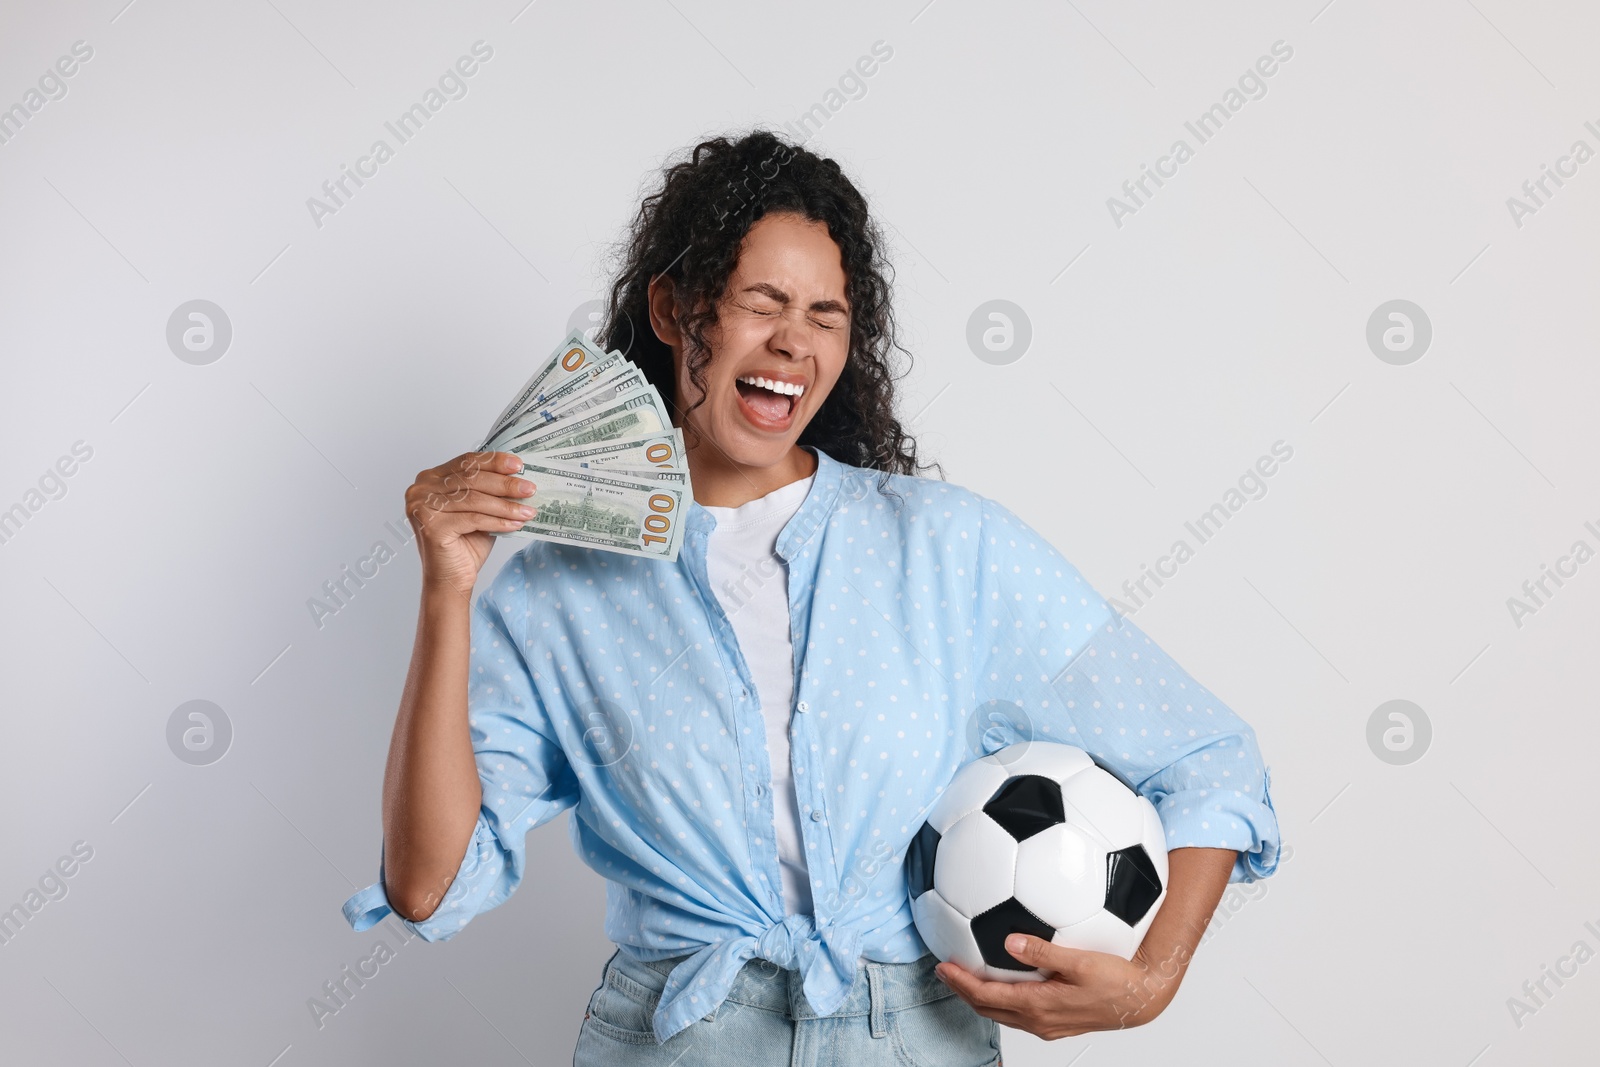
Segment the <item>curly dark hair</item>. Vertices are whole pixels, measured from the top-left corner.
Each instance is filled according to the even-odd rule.
[[[682,421],[671,349],[655,335],[649,324],[648,287],[653,276],[666,273],[674,285],[689,377],[702,395],[689,412],[705,401],[705,369],[713,358],[704,333],[718,321],[718,306],[737,261],[741,242],[755,221],[767,213],[786,212],[824,223],[841,250],[851,321],[848,357],[839,379],[796,443],[814,446],[838,461],[884,473],[913,475],[939,464],[918,464],[915,442],[894,415],[894,351],[911,354],[898,343],[891,301],[892,270],[883,254],[883,239],[864,198],[832,158],[824,158],[760,128],[732,139],[722,135],[698,143],[690,154],[662,170],[660,187],[642,200],[638,214],[613,255],[620,260],[597,341],[607,349],[623,348]]]

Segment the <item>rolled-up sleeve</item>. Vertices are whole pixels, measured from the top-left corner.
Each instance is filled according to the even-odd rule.
[[[421,923],[397,918],[426,941],[448,940],[476,915],[504,903],[520,885],[525,873],[525,839],[528,832],[575,804],[579,787],[537,692],[528,660],[534,650],[526,635],[526,554],[520,553],[509,560],[491,589],[479,596],[472,612],[468,689],[470,731],[482,789],[482,804],[478,821],[455,876],[438,907]],[[385,890],[383,864],[380,858],[379,881],[346,899],[342,912],[355,931],[366,930],[393,911]]]
[[[1155,804],[1170,847],[1224,848],[1240,852],[1229,881],[1253,881],[1274,873],[1282,841],[1266,768],[1252,727],[1197,681],[1130,620],[1120,615],[1049,542],[1002,505],[984,499],[973,634],[980,639],[980,692],[1007,709],[1005,727],[989,745],[1011,740],[1050,740],[1076,745]]]

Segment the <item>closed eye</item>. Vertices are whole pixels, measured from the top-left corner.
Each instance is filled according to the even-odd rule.
[[[836,331],[847,324],[847,318],[837,317],[832,320],[826,321],[812,317],[811,321],[820,328],[831,332]],[[783,309],[779,308],[759,307],[741,302],[739,306],[753,314],[764,317],[768,317],[781,314]]]

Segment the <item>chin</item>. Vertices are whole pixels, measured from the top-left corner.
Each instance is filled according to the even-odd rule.
[[[718,438],[716,442],[733,462],[744,467],[770,467],[788,461],[794,449],[794,441],[788,437],[762,439],[749,432],[746,427],[743,432],[738,432],[723,438]]]

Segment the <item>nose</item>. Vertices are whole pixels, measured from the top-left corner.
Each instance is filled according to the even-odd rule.
[[[803,359],[811,354],[811,340],[809,334],[809,327],[805,319],[805,311],[801,308],[786,308],[776,317],[774,328],[768,345],[771,349],[793,359]]]

